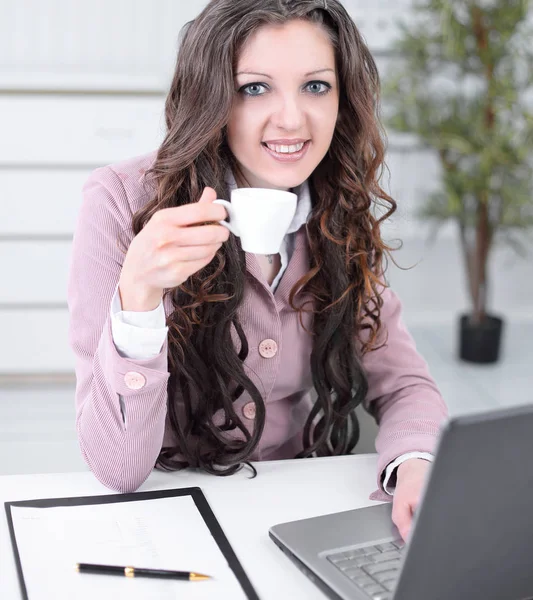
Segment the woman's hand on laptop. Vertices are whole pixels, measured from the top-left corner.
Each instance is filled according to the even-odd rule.
[[[411,528],[413,515],[419,504],[425,481],[427,475],[431,466],[431,462],[418,458],[413,458],[407,460],[400,465],[397,470],[397,477],[393,500],[392,520],[398,529],[404,541],[407,541]]]

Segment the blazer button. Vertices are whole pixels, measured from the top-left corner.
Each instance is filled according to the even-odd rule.
[[[255,419],[256,415],[256,408],[255,403],[251,402],[249,402],[244,406],[242,410],[243,414],[246,418],[251,420]]]
[[[278,350],[278,345],[274,340],[270,339],[266,339],[261,342],[259,346],[259,352],[262,357],[267,358],[272,358],[277,354]]]
[[[136,390],[142,389],[146,383],[146,378],[141,373],[135,372],[127,372],[124,377],[125,384],[129,389]]]

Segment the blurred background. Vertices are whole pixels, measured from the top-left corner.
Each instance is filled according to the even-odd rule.
[[[84,181],[94,168],[156,149],[163,136],[163,105],[173,70],[180,28],[203,8],[207,0],[45,0],[0,0],[0,369],[0,474],[78,470],[86,468],[79,454],[74,427],[74,361],[67,339],[68,316],[66,290],[72,237]],[[533,401],[533,256],[522,258],[506,245],[495,245],[488,266],[490,282],[488,301],[490,312],[505,318],[500,361],[491,365],[470,364],[457,359],[458,315],[471,309],[457,226],[450,221],[434,236],[429,223],[418,218],[418,212],[439,184],[442,173],[438,153],[420,143],[416,136],[388,129],[389,149],[383,186],[398,202],[398,211],[383,229],[388,241],[402,240],[403,248],[394,254],[398,267],[390,262],[388,278],[404,304],[404,317],[453,414]],[[417,19],[410,0],[344,0],[375,56],[382,76],[394,74],[398,57],[394,44],[400,35],[397,20]]]

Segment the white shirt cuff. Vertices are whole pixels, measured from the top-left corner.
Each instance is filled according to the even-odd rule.
[[[429,453],[421,452],[411,452],[402,455],[388,465],[386,469],[383,483],[383,487],[386,493],[392,496],[396,487],[389,485],[389,482],[396,468],[400,466],[405,461],[413,458],[417,458],[426,460],[432,463],[433,459],[433,455]]]
[[[123,311],[117,286],[112,301],[110,310],[112,334],[114,343],[119,353],[122,357],[138,360],[153,358],[160,353],[166,339],[168,332],[163,302],[154,310],[145,312]]]

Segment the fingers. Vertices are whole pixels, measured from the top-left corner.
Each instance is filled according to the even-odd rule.
[[[392,519],[398,530],[403,540],[407,543],[412,523],[413,512],[411,504],[400,500],[395,497],[393,502]]]
[[[431,464],[427,461],[419,459],[410,459],[403,462],[398,468],[396,489],[394,493],[393,504],[392,518],[402,537],[406,542],[411,530],[414,512],[420,504],[424,483]]]
[[[228,216],[226,209],[221,205],[213,203],[217,196],[214,189],[206,187],[199,201],[191,204],[159,210],[151,219],[158,225],[163,224],[171,225],[175,227],[185,227],[202,223],[224,221]]]
[[[230,231],[221,225],[206,225],[204,226],[181,228],[169,228],[165,233],[165,240],[160,240],[159,246],[162,247],[168,244],[180,246],[196,246],[221,244],[229,240]]]
[[[222,243],[207,245],[178,247],[170,254],[172,261],[179,263],[212,260],[217,251],[221,248]]]
[[[200,198],[199,203],[203,204],[207,203],[209,204],[213,202],[217,197],[216,191],[212,188],[210,187],[206,187],[203,192],[201,197]]]
[[[230,233],[227,229],[216,222],[227,218],[227,213],[223,206],[212,203],[216,198],[216,191],[206,187],[199,201],[189,205],[159,210],[152,217],[147,225],[133,240],[128,250],[121,274],[122,281],[135,281],[138,288],[160,291],[178,286],[213,260],[224,242],[228,240]]]

